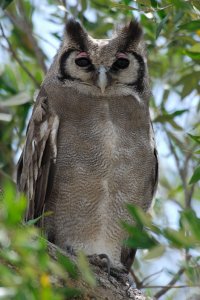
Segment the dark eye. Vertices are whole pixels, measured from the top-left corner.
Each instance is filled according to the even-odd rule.
[[[87,58],[83,57],[81,58],[77,58],[75,61],[76,65],[78,65],[80,67],[87,67],[91,65],[91,61]]]
[[[114,62],[113,67],[116,69],[124,69],[128,67],[129,65],[129,60],[125,58],[120,58],[118,59]]]

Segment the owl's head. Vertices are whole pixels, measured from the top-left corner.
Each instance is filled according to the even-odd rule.
[[[148,75],[146,60],[146,54],[142,30],[138,22],[132,21],[126,26],[122,28],[110,39],[95,39],[88,35],[86,31],[82,27],[79,22],[72,19],[66,24],[63,42],[57,56],[57,78],[65,85],[69,87],[73,87],[84,93],[89,93],[104,96],[113,95],[124,95],[135,94],[133,95],[149,94]]]

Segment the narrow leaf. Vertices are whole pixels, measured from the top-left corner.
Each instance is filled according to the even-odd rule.
[[[27,95],[27,92],[22,92],[14,96],[9,98],[10,99],[5,99],[4,101],[0,101],[0,107],[8,107],[12,106],[21,105],[26,103],[30,101],[30,97],[28,93]]]
[[[178,110],[170,114],[164,113],[161,115],[157,116],[154,120],[154,122],[157,122],[162,123],[173,120],[174,118],[183,114],[189,110],[187,109],[183,109],[185,110]]]
[[[151,4],[153,8],[157,8],[158,4],[157,0],[151,0]]]
[[[77,261],[79,270],[80,270],[83,278],[91,287],[94,287],[96,285],[96,281],[94,276],[90,268],[89,264],[85,255],[81,252],[79,252]]]
[[[200,12],[200,1],[198,0],[193,0],[191,1],[193,6],[195,6]]]
[[[150,259],[154,259],[162,256],[165,252],[165,246],[161,245],[158,245],[150,249],[146,255],[145,254],[144,259],[148,260]]]
[[[188,134],[190,137],[191,138],[196,142],[200,144],[200,136],[196,136],[191,134]]]
[[[32,219],[26,222],[26,225],[29,226],[35,225],[38,221],[47,216],[53,215],[51,214],[54,212],[50,211],[48,211],[44,213],[40,216],[34,219]]]
[[[190,31],[192,31],[199,30],[200,28],[200,20],[195,20],[190,22],[179,26],[179,29],[186,29]]]
[[[0,121],[9,122],[12,120],[12,115],[10,114],[4,113],[0,113]]]
[[[2,9],[6,9],[7,7],[13,0],[1,0],[0,2],[0,6]]]
[[[198,166],[195,170],[191,178],[189,183],[191,184],[195,183],[200,180],[200,166]]]
[[[62,266],[66,269],[70,276],[71,277],[74,279],[77,279],[78,277],[78,269],[75,263],[72,261],[67,257],[63,255],[59,252],[57,252],[57,256],[58,260]]]
[[[159,23],[157,28],[156,31],[156,39],[157,39],[165,25],[168,20],[169,16],[168,14],[167,16],[163,18],[163,20]]]

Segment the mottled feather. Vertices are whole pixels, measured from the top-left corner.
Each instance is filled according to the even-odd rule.
[[[28,206],[26,216],[26,220],[33,219],[41,215],[44,208],[46,196],[50,187],[48,184],[52,175],[51,169],[53,164],[55,164],[56,154],[56,138],[58,126],[58,120],[57,116],[50,113],[48,106],[47,97],[39,95],[37,102],[28,127],[25,145],[21,156],[18,165],[17,182],[20,190],[26,193],[28,200]]]

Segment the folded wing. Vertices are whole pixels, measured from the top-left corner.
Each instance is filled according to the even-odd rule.
[[[28,199],[28,205],[25,219],[27,220],[36,218],[42,215],[45,205],[45,201],[49,193],[52,186],[54,170],[57,153],[57,135],[59,124],[59,118],[49,110],[47,96],[38,96],[37,103],[35,106],[27,131],[26,140],[24,148],[18,163],[17,174],[17,182],[19,190],[25,193]]]

